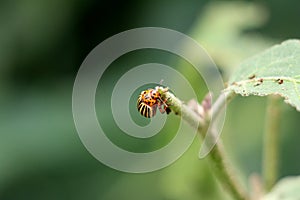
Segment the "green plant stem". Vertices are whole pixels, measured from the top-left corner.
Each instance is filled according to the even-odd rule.
[[[225,154],[224,148],[221,140],[219,139],[218,143],[217,143],[211,151],[209,155],[214,172],[217,177],[220,181],[223,187],[236,199],[241,200],[245,200],[249,199],[247,194],[243,187],[242,189],[242,184],[239,179],[238,181],[237,173],[234,172],[234,168],[227,158]]]
[[[221,180],[226,180],[222,182],[223,187],[227,189],[232,195],[234,197],[237,199],[249,199],[249,198],[246,192],[242,187],[242,183],[238,179],[237,173],[235,172],[233,164],[228,160],[225,151],[221,138],[219,138],[217,143],[215,147],[211,150],[210,155],[211,162],[213,166],[215,173],[219,178]],[[228,102],[236,96],[235,93],[231,92],[227,92],[220,96],[219,97],[213,105],[212,108],[213,113],[211,115],[215,117],[212,120],[216,119],[218,115]],[[207,133],[213,135],[218,135],[215,133]],[[211,129],[211,131],[215,131],[215,129]],[[214,123],[214,121],[211,122]]]
[[[217,177],[226,190],[236,199],[241,200],[247,200],[249,199],[247,194],[243,188],[241,183],[237,180],[236,173],[234,173],[233,166],[226,157],[225,154],[221,139],[219,137],[218,141],[209,154],[210,160],[209,160],[212,164],[214,172]],[[162,92],[162,98],[167,100],[167,104],[171,110],[180,116],[188,123],[193,127],[197,128],[200,135],[204,137],[208,128],[210,121],[201,117],[190,108],[184,104],[170,92]],[[226,95],[222,95],[218,98],[213,106],[213,111],[216,116],[223,108],[227,104],[225,103],[235,95],[231,91],[230,93],[226,93]]]
[[[280,97],[276,96],[269,96],[268,101],[268,105],[266,113],[265,126],[264,135],[263,158],[263,173],[264,187],[266,191],[269,191],[275,183],[277,179],[278,175],[278,162],[279,140],[280,118],[281,114],[280,103]]]

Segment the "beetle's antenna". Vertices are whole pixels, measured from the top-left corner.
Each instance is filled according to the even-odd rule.
[[[161,86],[164,80],[162,78],[159,83]]]

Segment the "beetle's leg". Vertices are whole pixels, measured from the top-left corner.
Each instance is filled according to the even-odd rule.
[[[167,101],[168,100],[163,101],[159,96],[160,103],[163,103],[165,108],[167,108],[168,107],[166,103]]]
[[[165,112],[165,108],[163,108],[161,102],[159,100],[158,105],[159,110],[163,115]]]

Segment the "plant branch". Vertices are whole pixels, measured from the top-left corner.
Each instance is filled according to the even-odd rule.
[[[227,158],[225,154],[225,153],[222,141],[221,142],[220,138],[218,142],[211,151],[209,155],[209,157],[213,166],[213,169],[217,177],[221,183],[224,188],[236,199],[241,200],[247,200],[249,199],[247,194],[245,190],[242,186],[243,185],[238,178],[233,166]]]
[[[272,95],[268,97],[268,105],[266,114],[265,125],[264,135],[263,164],[263,172],[264,186],[266,191],[269,191],[275,183],[277,179],[278,175],[278,159],[279,135],[280,121],[281,111],[279,101],[280,103],[280,97]]]
[[[236,173],[233,172],[233,166],[226,157],[225,154],[221,139],[219,137],[218,141],[212,149],[209,155],[210,161],[213,165],[213,169],[217,177],[226,190],[231,193],[234,198],[240,200],[247,200],[249,199],[247,194],[242,187],[242,184],[237,180]],[[161,90],[159,90],[163,99],[166,100],[166,103],[172,111],[176,114],[180,116],[188,123],[193,127],[197,129],[199,134],[204,138],[208,129],[210,123],[214,123],[214,121],[210,122],[209,117],[197,113],[192,109],[186,105],[180,100],[173,95],[172,93]],[[215,103],[212,107],[213,112],[213,116],[216,117],[218,113],[222,110],[228,100],[235,96],[233,92],[228,92],[218,98]],[[208,134],[213,134],[212,132]]]

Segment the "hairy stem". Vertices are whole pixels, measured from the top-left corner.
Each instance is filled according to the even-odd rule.
[[[213,171],[221,183],[224,187],[235,199],[242,200],[247,200],[249,199],[247,194],[239,181],[236,176],[237,175],[234,171],[233,166],[226,157],[222,142],[219,137],[218,141],[212,149],[209,155],[210,161],[213,167]],[[214,123],[214,121],[210,121],[205,117],[199,115],[189,107],[182,103],[182,101],[175,97],[172,93],[168,92],[162,92],[161,94],[163,99],[167,100],[167,104],[170,108],[176,114],[180,116],[188,123],[193,127],[197,128],[200,135],[204,138],[208,129],[209,123]],[[226,101],[230,100],[234,95],[232,92],[229,92],[224,95],[220,95],[220,96],[212,107],[214,117],[223,109],[226,104]],[[207,134],[213,134],[212,132]]]
[[[281,111],[279,101],[280,103],[280,97],[276,96],[270,96],[268,99],[268,105],[266,114],[265,125],[264,135],[263,164],[263,172],[264,186],[266,191],[269,191],[275,183],[277,179],[278,175],[278,157],[279,137],[280,119]]]
[[[220,181],[223,187],[236,199],[240,200],[244,200],[249,199],[247,194],[244,188],[242,188],[242,184],[238,178],[232,165],[227,158],[225,154],[224,148],[222,143],[220,139],[212,150],[209,155],[213,168],[215,174]]]

